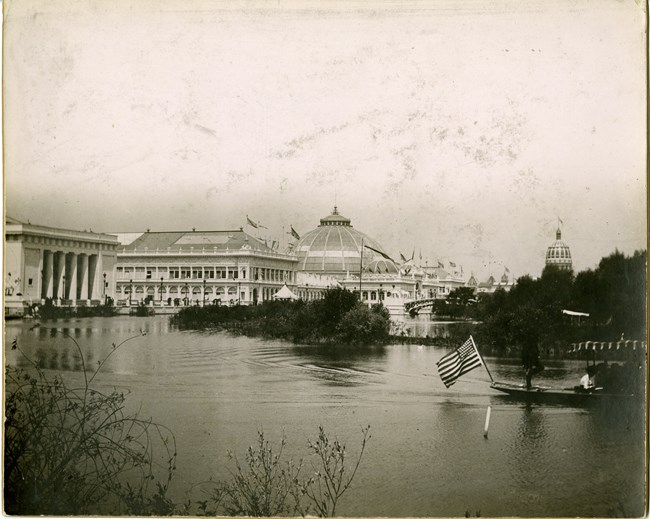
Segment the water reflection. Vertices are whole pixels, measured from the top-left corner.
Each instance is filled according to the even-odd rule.
[[[403,319],[403,327],[411,337],[435,337],[448,338],[454,335],[469,335],[474,326],[473,322],[461,321],[439,321],[433,320],[431,314],[422,314],[415,317],[405,316]]]
[[[43,347],[37,347],[31,351],[30,356],[36,366],[40,369],[47,369],[55,371],[68,371],[79,372],[83,371],[83,364],[81,355],[77,349],[66,348],[62,350]],[[25,369],[34,366],[27,357],[20,355],[17,359],[16,365],[21,368]],[[92,362],[93,354],[86,354],[86,362]]]

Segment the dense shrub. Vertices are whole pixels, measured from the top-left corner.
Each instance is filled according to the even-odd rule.
[[[28,315],[42,319],[52,319],[82,317],[109,317],[116,316],[118,312],[114,306],[111,298],[107,298],[107,304],[94,306],[56,306],[52,298],[46,298],[44,304],[32,304],[28,310]]]
[[[191,307],[183,308],[172,318],[172,322],[186,329],[222,328],[248,335],[282,339],[300,343],[333,343],[376,344],[385,342],[389,339],[390,319],[388,311],[380,304],[369,308],[358,300],[353,292],[340,288],[335,288],[325,292],[323,299],[308,302],[300,301],[270,301],[254,306],[221,306]]]
[[[130,310],[129,315],[139,317],[147,317],[155,315],[155,310],[144,303],[139,303],[135,309]]]

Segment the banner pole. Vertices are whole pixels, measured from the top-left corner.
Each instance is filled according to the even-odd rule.
[[[470,336],[470,340],[471,340],[474,347],[481,360],[481,361],[485,368],[487,372],[492,383],[494,383],[494,380],[492,376],[488,367],[479,351],[477,346],[471,334]]]

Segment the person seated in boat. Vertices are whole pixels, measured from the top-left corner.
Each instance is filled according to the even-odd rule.
[[[591,391],[595,387],[594,380],[595,370],[595,366],[587,366],[587,372],[580,380],[580,389],[585,390]]]

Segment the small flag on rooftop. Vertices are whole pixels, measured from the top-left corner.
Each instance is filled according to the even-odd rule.
[[[482,365],[482,361],[472,337],[470,337],[461,347],[445,356],[437,362],[438,372],[441,379],[447,388],[454,384],[459,377],[468,372]]]
[[[290,232],[287,234],[289,234],[294,238],[297,240],[300,240],[300,236],[295,230],[291,224],[290,228]]]
[[[255,228],[262,228],[266,229],[268,228],[258,222],[257,223],[250,219],[248,215],[246,215],[247,224]]]

